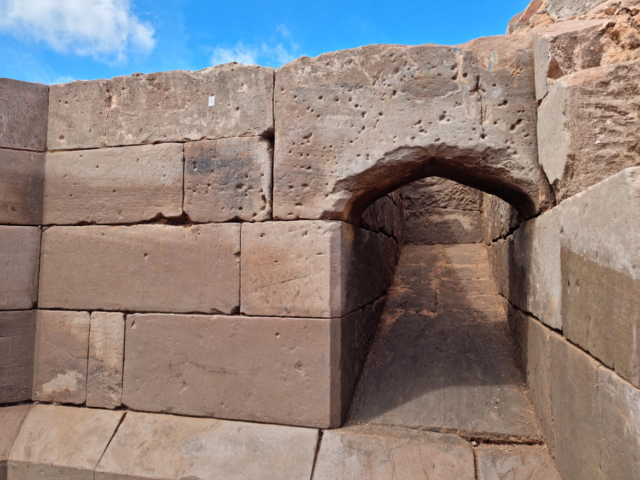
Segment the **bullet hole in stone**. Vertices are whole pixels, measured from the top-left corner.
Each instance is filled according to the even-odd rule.
[[[279,333],[275,333],[275,337],[278,338],[280,338],[280,334]]]

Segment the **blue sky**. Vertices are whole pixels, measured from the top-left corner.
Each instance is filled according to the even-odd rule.
[[[50,84],[82,79],[109,78],[120,75],[179,69],[195,70],[231,60],[277,67],[302,55],[314,56],[331,51],[379,43],[388,43],[412,45],[430,43],[454,45],[482,36],[503,34],[510,18],[527,7],[528,0],[454,0],[390,1],[386,0],[301,2],[297,1],[139,0],[0,0],[0,76]]]

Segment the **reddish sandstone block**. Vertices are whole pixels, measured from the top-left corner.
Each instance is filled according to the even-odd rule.
[[[12,148],[24,150],[45,151],[45,146],[47,126],[48,92],[49,87],[41,84],[24,82],[3,78],[0,81],[0,148]]]
[[[107,408],[115,408],[121,405],[122,393],[122,380],[124,359],[125,323],[123,314],[119,313],[93,312],[91,316],[87,384],[87,405],[92,407]]]
[[[4,404],[32,400],[32,395],[35,338],[36,332],[36,310],[27,311],[0,312],[0,403]]]
[[[18,435],[25,418],[31,408],[31,405],[19,405],[0,408],[0,425],[2,425],[2,433],[0,436],[0,480],[7,480],[7,463],[11,450]]]
[[[31,152],[0,149],[0,224],[37,225],[42,224],[42,206],[44,175],[44,154]]]
[[[9,226],[0,226],[0,310],[29,309],[35,307],[38,297],[38,269],[41,233],[39,228],[35,227]]]

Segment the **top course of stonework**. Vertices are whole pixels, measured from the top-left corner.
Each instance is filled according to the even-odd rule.
[[[226,64],[195,72],[185,71],[160,72],[147,75],[139,74],[107,80],[81,81],[51,86],[47,146],[50,151],[97,148],[108,146],[132,145],[245,136],[271,135],[273,130],[273,69],[235,64]]]

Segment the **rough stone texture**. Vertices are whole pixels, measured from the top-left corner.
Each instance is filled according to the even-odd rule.
[[[44,232],[40,276],[40,307],[45,308],[58,308],[84,310],[226,313],[236,312],[239,306],[239,281],[240,225],[205,225],[188,227],[160,225],[139,225],[130,227],[52,227]]]
[[[530,312],[544,323],[555,329],[561,330],[563,325],[561,312],[562,296],[562,279],[559,267],[560,257],[561,214],[558,209],[554,209],[534,219],[528,221],[521,226],[508,241],[509,257],[509,298],[511,302],[522,310]]]
[[[487,251],[492,277],[500,294],[505,298],[509,298],[510,246],[512,243],[508,240],[500,239],[487,246]]]
[[[34,307],[38,299],[38,271],[41,231],[36,227],[12,226],[0,226],[0,310],[29,309]]]
[[[0,148],[12,148],[24,150],[44,151],[47,131],[48,86],[40,84],[23,82],[5,78],[0,78]]]
[[[44,173],[44,154],[31,152],[0,149],[0,224],[37,225],[42,224],[42,204]]]
[[[424,480],[434,479],[445,480],[475,480],[473,452],[470,444],[456,436],[386,427],[362,427],[356,426],[325,432],[321,444],[313,478],[317,480],[351,479],[356,480],[381,479],[401,479]]]
[[[600,367],[598,371],[598,394],[600,405],[601,445],[602,455],[602,471],[604,479],[625,479],[640,478],[640,390],[623,380],[610,370]]]
[[[557,334],[550,335],[551,368],[551,393],[554,427],[554,437],[553,454],[563,480],[603,480],[601,469],[600,432],[601,426],[598,398],[598,363],[592,358],[573,346]]]
[[[546,449],[542,447],[522,446],[482,446],[476,450],[478,469],[478,480],[563,480],[558,472],[553,459]]]
[[[273,131],[273,69],[263,67],[227,64],[195,72],[187,71],[160,72],[147,75],[138,74],[128,77],[118,77],[108,81],[74,82],[70,84],[52,87],[48,142],[49,150],[89,148],[206,139],[269,134]],[[215,97],[215,105],[209,106],[211,97]]]
[[[151,219],[158,216],[177,217],[182,214],[183,182],[183,146],[179,144],[160,145],[63,152],[47,154],[45,164],[44,201],[43,223],[61,225],[83,223],[133,223]]]
[[[359,355],[363,361],[367,346],[358,352],[357,345],[357,332],[349,334],[348,329],[358,328],[358,318],[324,319],[159,315],[128,315],[126,336],[123,403],[136,410],[175,413],[191,415],[326,428],[339,426],[345,413],[341,404],[341,388],[351,388],[357,377],[357,370],[346,369],[346,379],[341,379],[341,362],[352,361]],[[375,324],[362,329],[366,332],[375,330]],[[340,339],[345,330],[345,343]]]
[[[16,406],[4,407],[0,408],[0,425],[2,425],[2,433],[0,436],[0,480],[7,480],[7,463],[11,450],[26,416],[32,405],[20,405]]]
[[[187,143],[185,147],[185,187],[184,210],[194,222],[223,222],[232,220],[255,221],[264,221],[271,218],[272,147],[268,140],[258,137],[249,137]]]
[[[25,420],[12,450],[8,464],[8,480],[39,480],[44,479],[85,480],[94,480],[94,471],[99,461],[117,428],[124,413],[100,410],[44,405],[36,405],[30,411]]]
[[[39,401],[60,403],[83,404],[86,399],[88,349],[89,343],[90,315],[86,312],[70,312],[38,310],[37,321],[34,366],[33,399]]]
[[[343,316],[371,302],[384,294],[391,282],[398,255],[397,243],[391,238],[340,221],[297,221],[293,222],[271,222],[242,225],[242,312],[249,315],[288,316],[334,318]]]
[[[441,429],[492,440],[539,439],[539,431],[516,365],[503,304],[490,277],[488,261],[483,244],[454,246],[405,246],[393,287],[388,296],[381,324],[362,376],[350,415],[350,422],[361,424],[378,424]]]
[[[565,335],[635,385],[640,387],[640,358],[636,335],[640,321],[640,225],[637,220],[640,209],[640,168],[630,168],[568,200],[561,205],[562,229],[561,241],[562,307]]]
[[[484,39],[458,48],[429,46],[412,47],[374,46],[326,54],[316,58],[301,58],[281,68],[276,74],[275,111],[278,133],[276,137],[274,167],[274,217],[278,219],[356,218],[377,197],[420,178],[433,175],[449,178],[471,186],[478,185],[511,201],[528,217],[550,200],[549,191],[537,162],[535,132],[536,108],[531,37],[499,38]]]
[[[511,205],[497,197],[484,193],[483,196],[483,232],[484,242],[488,244],[499,239],[507,236],[516,228],[520,225],[521,221],[517,212]]]
[[[97,468],[95,480],[149,480],[202,479],[217,478],[227,480],[308,480],[311,476],[318,436],[317,430],[190,418],[130,412],[127,415]]]
[[[562,77],[586,69],[601,66],[603,53],[602,37],[610,21],[599,19],[561,22],[549,27],[536,31],[534,38],[535,75],[536,79],[536,96],[539,102],[545,97],[549,90],[549,86]]]
[[[88,360],[87,389],[86,406],[104,408],[115,408],[121,405],[122,393],[124,354],[125,328],[124,315],[120,313],[93,312],[91,315]]]
[[[33,372],[36,329],[36,310],[0,313],[0,404],[13,403],[30,400],[32,399]]]
[[[549,180],[553,185],[558,203],[615,174],[628,167],[640,165],[639,147],[635,133],[640,127],[640,86],[635,80],[640,74],[640,61],[584,70],[560,79],[554,83],[540,108],[538,130],[540,161]]]
[[[405,239],[405,203],[404,188],[400,188],[392,193],[381,198],[371,204],[363,213],[360,219],[360,224],[363,228],[394,237],[402,245]]]

